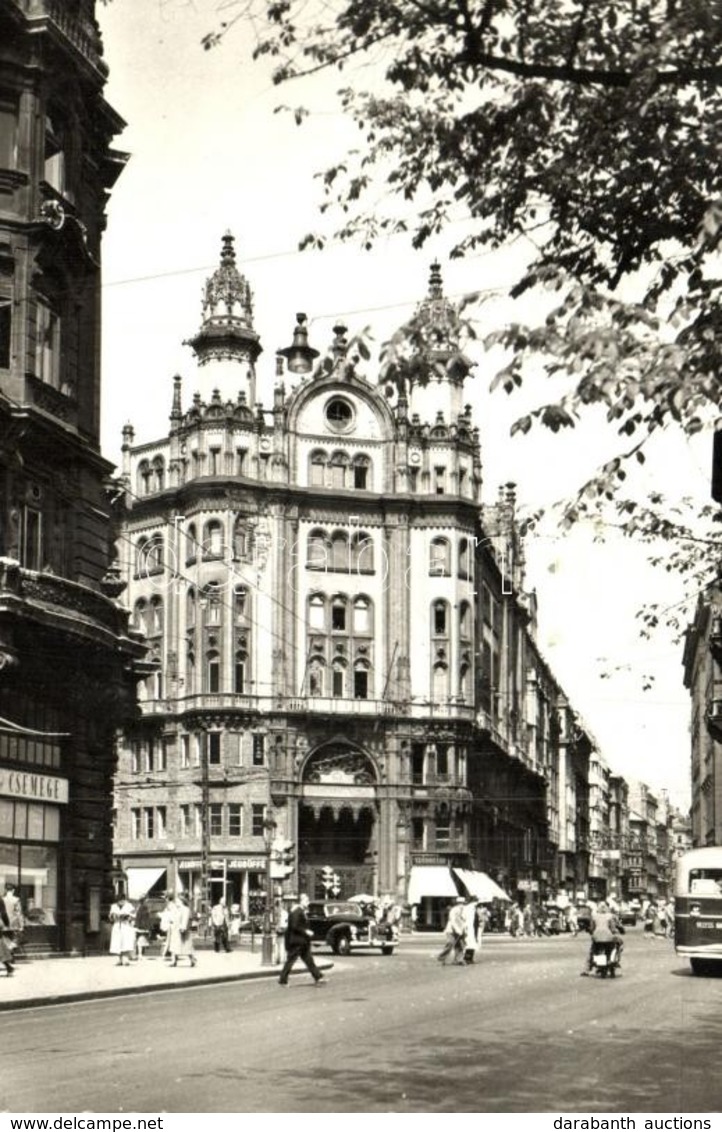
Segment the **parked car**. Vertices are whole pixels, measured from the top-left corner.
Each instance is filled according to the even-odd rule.
[[[581,904],[577,906],[577,916],[578,930],[581,932],[590,930],[592,917],[592,908],[587,904]]]
[[[327,944],[335,954],[344,955],[358,949],[369,948],[380,950],[383,955],[392,955],[398,940],[398,933],[392,925],[377,922],[374,916],[367,914],[355,902],[315,901],[309,904],[307,915],[310,927],[313,932],[312,944]]]
[[[619,919],[623,927],[632,926],[636,926],[638,915],[638,911],[629,904],[621,905],[619,912]]]

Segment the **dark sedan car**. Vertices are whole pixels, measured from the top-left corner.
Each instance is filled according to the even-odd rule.
[[[327,944],[335,954],[344,955],[358,949],[370,948],[381,951],[382,955],[392,955],[398,940],[396,929],[392,925],[377,922],[373,916],[364,913],[358,905],[352,902],[326,901],[314,901],[309,904],[307,915],[315,944]]]

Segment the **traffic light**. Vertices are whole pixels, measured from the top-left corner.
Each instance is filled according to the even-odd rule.
[[[283,843],[281,864],[282,870],[282,875],[284,879],[290,877],[295,872],[295,844],[291,841],[287,841]]]

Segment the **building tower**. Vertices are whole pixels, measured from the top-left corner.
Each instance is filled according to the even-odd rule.
[[[250,286],[236,266],[233,234],[226,232],[223,238],[220,265],[205,284],[202,308],[202,324],[197,334],[188,341],[197,359],[206,392],[217,391],[224,400],[233,400],[239,398],[252,408],[256,402],[255,364],[262,350],[258,335],[253,326],[253,300]]]
[[[112,781],[116,733],[134,699],[131,665],[145,650],[128,635],[127,617],[113,600],[124,587],[110,568],[111,502],[106,486],[112,467],[99,453],[100,377],[100,249],[107,197],[127,158],[110,147],[124,123],[102,98],[107,73],[92,0],[78,0],[63,6],[44,0],[3,4],[0,21],[0,517],[0,881],[16,882],[27,913],[29,940],[44,948],[100,947],[100,913],[110,894]]]

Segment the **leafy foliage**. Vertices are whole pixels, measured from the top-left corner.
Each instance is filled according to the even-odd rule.
[[[679,569],[693,525],[664,510],[664,499],[645,507],[618,497],[630,467],[643,463],[650,438],[671,424],[691,435],[718,422],[722,321],[719,257],[722,220],[721,110],[722,0],[450,0],[346,0],[308,5],[307,0],[239,0],[225,26],[206,40],[208,47],[241,19],[257,30],[255,57],[270,57],[279,85],[327,68],[346,73],[353,62],[365,65],[338,94],[365,137],[363,145],[320,175],[327,206],[341,210],[337,236],[370,245],[380,236],[406,231],[416,249],[460,218],[468,223],[452,254],[502,248],[523,237],[530,251],[510,294],[542,293],[545,316],[535,325],[516,323],[486,336],[483,344],[504,354],[495,384],[512,393],[531,372],[567,377],[566,395],[518,419],[513,429],[524,433],[539,423],[555,432],[573,427],[589,406],[602,407],[620,448],[564,508],[567,524],[617,500],[622,530],[657,538],[681,538]],[[395,197],[414,206],[414,220],[364,204],[380,177]],[[386,377],[397,383],[414,362],[398,340],[388,344]],[[373,75],[373,90],[360,89],[359,72]],[[716,546],[716,529],[702,535],[704,546]],[[310,234],[303,243],[322,247],[325,237]],[[411,322],[405,330],[412,348],[418,329]]]

